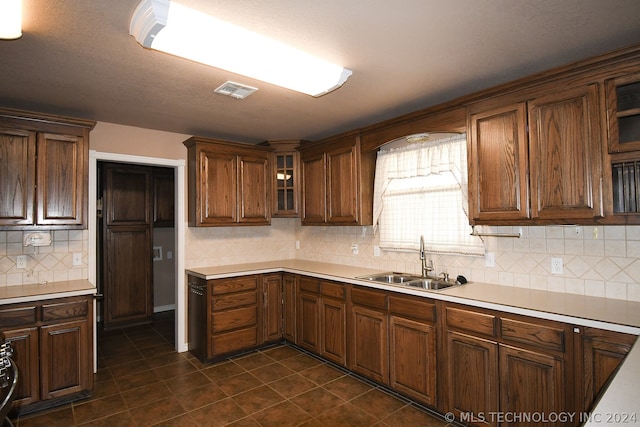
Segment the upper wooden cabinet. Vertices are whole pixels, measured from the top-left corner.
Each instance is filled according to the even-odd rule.
[[[88,159],[89,133],[96,123],[53,116],[32,114],[20,111],[0,109],[0,156],[2,163],[0,170],[0,229],[33,229],[42,226],[59,229],[79,229],[87,227]]]
[[[272,148],[227,142],[204,138],[192,137],[183,143],[188,148],[189,216],[189,226],[198,226],[266,225],[270,224],[271,214],[270,204],[271,200],[271,166],[270,159]]]
[[[541,90],[537,96],[529,93],[520,98],[515,94],[476,103],[469,107],[469,187],[470,221],[477,224],[568,223],[589,223],[603,217],[602,182],[602,146],[600,142],[600,117],[598,84],[589,84],[561,91]]]
[[[300,140],[292,141],[287,140],[285,141],[270,141],[266,144],[274,149],[272,156],[272,163],[273,167],[272,174],[272,200],[272,217],[300,217],[300,164],[299,153],[296,149],[300,144]]]
[[[373,177],[375,166],[375,152],[362,153],[359,134],[352,133],[339,137],[300,147],[302,183],[302,223],[306,225],[372,225],[372,209]]]

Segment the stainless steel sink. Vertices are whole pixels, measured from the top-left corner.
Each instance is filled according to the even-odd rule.
[[[373,282],[398,285],[428,290],[440,290],[461,285],[458,282],[446,281],[442,279],[430,277],[425,278],[417,275],[393,272],[387,272],[371,275],[359,276],[358,279],[368,280]]]
[[[420,276],[394,272],[386,272],[382,273],[373,275],[360,276],[357,278],[375,282],[391,284],[405,284],[411,281],[420,279]]]

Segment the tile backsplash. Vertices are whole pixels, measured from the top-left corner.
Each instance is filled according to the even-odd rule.
[[[28,246],[23,246],[24,235],[30,233],[26,231],[0,231],[0,286],[7,286],[82,279],[87,279],[88,275],[87,265],[88,249],[88,230],[66,230],[54,231],[42,229],[51,233],[52,241],[51,245],[38,247]],[[18,269],[16,264],[18,255],[25,255],[27,263],[25,269]],[[81,265],[73,266],[73,253],[80,254],[81,260]]]
[[[447,272],[452,276],[464,275],[468,280],[510,286],[627,300],[640,301],[640,226],[527,226],[521,227],[482,227],[484,232],[521,233],[521,238],[484,237],[486,250],[494,254],[495,267],[486,267],[484,257],[432,255],[436,273]],[[185,267],[189,268],[288,259],[298,259],[352,265],[384,271],[420,273],[420,260],[417,252],[380,252],[380,256],[374,256],[374,248],[378,241],[372,227],[304,227],[295,219],[272,219],[272,226],[187,228],[185,239]],[[0,231],[0,286],[6,286],[87,278],[88,230],[69,231],[52,231],[52,245],[36,248],[23,246],[24,233],[20,231]],[[551,274],[551,258],[562,258],[563,274]],[[27,255],[27,269],[16,269],[17,255]],[[82,253],[82,266],[73,266],[73,253]],[[358,255],[352,253],[352,244],[358,245]],[[300,249],[296,249],[296,241],[300,242]]]

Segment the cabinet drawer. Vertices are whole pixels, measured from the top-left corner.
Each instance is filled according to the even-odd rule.
[[[86,299],[82,300],[61,302],[56,303],[44,304],[42,306],[42,321],[44,322],[62,320],[82,317],[86,317],[88,313],[88,303]]]
[[[299,281],[299,287],[301,291],[303,291],[317,293],[319,292],[319,282],[317,279],[301,277]]]
[[[247,276],[228,279],[217,279],[213,280],[213,285],[212,292],[214,295],[219,294],[229,293],[242,291],[247,290],[257,289],[258,276],[253,275],[251,276]]]
[[[223,312],[213,314],[212,327],[212,331],[214,334],[218,332],[242,328],[244,327],[255,326],[257,323],[257,310],[255,306],[230,310]]]
[[[213,297],[212,307],[213,311],[217,311],[222,310],[249,305],[256,305],[257,301],[257,293],[254,291],[250,292],[243,292],[237,293],[218,296]]]
[[[450,307],[446,307],[445,311],[446,315],[446,323],[448,327],[466,331],[474,332],[490,336],[496,336],[496,316],[489,314],[461,309]]]
[[[387,310],[387,297],[385,292],[378,291],[366,289],[358,287],[352,287],[351,292],[351,299],[353,304],[372,307],[382,310]]]
[[[340,299],[345,299],[345,286],[341,284],[334,283],[322,282],[321,287],[321,293],[323,296],[327,296]]]
[[[212,357],[215,356],[251,348],[257,346],[257,327],[249,328],[217,335],[211,340],[211,353]]]
[[[565,348],[565,332],[562,328],[551,325],[547,325],[536,322],[535,323],[507,318],[501,318],[501,335],[504,340],[509,341],[528,344],[537,347],[559,351],[563,352]]]
[[[435,304],[430,301],[422,301],[417,298],[404,297],[391,295],[389,297],[389,310],[391,314],[432,322],[435,321],[436,314]]]
[[[36,306],[29,306],[23,307],[4,308],[0,310],[0,329],[4,329],[22,326],[32,325],[36,323]]]

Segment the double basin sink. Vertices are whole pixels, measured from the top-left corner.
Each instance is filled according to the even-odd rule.
[[[361,276],[356,278],[366,280],[373,282],[387,284],[398,285],[410,287],[427,290],[440,290],[449,288],[459,286],[459,282],[450,281],[439,278],[429,277],[393,272],[387,272],[378,274]]]

